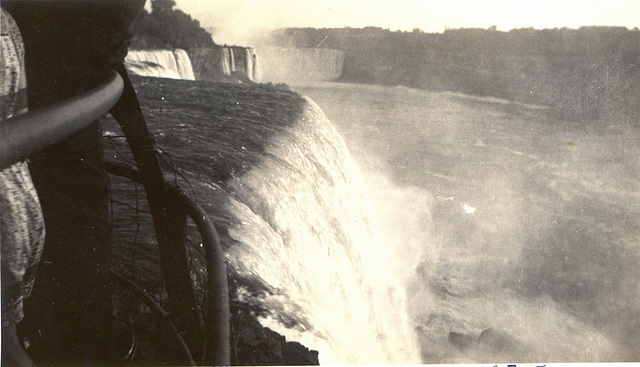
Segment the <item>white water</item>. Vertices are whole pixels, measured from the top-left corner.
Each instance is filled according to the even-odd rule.
[[[216,76],[232,76],[245,77],[251,81],[259,81],[260,73],[256,54],[253,48],[245,47],[231,47],[225,46],[208,49],[190,50],[192,57],[195,57],[194,67],[196,68],[196,74],[204,72],[203,79],[212,78],[216,81]]]
[[[344,51],[320,48],[307,48],[303,49],[295,48],[260,48],[256,51],[261,61],[262,67],[262,80],[266,82],[289,82],[312,81],[333,81],[340,77],[343,67],[345,55]]]
[[[191,180],[201,203],[213,205],[212,218],[229,230],[222,237],[228,264],[250,284],[263,283],[272,293],[256,295],[240,288],[239,298],[249,304],[258,304],[270,312],[260,319],[263,325],[318,352],[321,364],[365,364],[420,363],[419,347],[408,317],[405,284],[415,265],[406,266],[421,258],[416,241],[408,241],[409,249],[396,240],[391,242],[374,218],[371,201],[362,176],[339,134],[317,105],[309,100],[302,101],[302,111],[297,111],[296,103],[274,103],[275,97],[264,92],[252,93],[249,87],[228,86],[236,91],[217,100],[218,104],[229,102],[237,109],[231,122],[213,124],[207,114],[194,112],[211,103],[207,98],[211,93],[202,82],[202,100],[194,101],[183,95],[168,96],[160,109],[147,106],[150,125],[161,146],[172,154],[181,169]],[[214,162],[220,155],[245,156],[250,169],[220,184],[209,181],[212,168],[198,162],[203,155]],[[275,113],[298,116],[294,124],[247,117],[279,105],[288,106]],[[239,146],[237,139],[230,140],[226,132],[236,128],[252,138],[246,140],[265,142],[264,151]],[[399,196],[399,208],[417,209],[424,203],[414,197],[410,203]],[[381,178],[380,185],[390,189],[391,184]],[[137,226],[128,233],[135,237],[139,231]],[[160,82],[172,92],[171,82]],[[145,83],[145,87],[152,88],[154,83]],[[228,120],[229,116],[217,116],[222,120]],[[186,108],[184,101],[194,102]],[[386,207],[392,216],[394,208]],[[280,92],[287,98],[292,98],[289,94]]]
[[[237,272],[249,278],[257,278],[273,290],[273,295],[256,301],[272,312],[270,316],[260,320],[262,324],[319,352],[320,363],[328,364],[420,363],[419,347],[408,319],[405,284],[415,264],[408,267],[398,259],[408,255],[415,261],[420,259],[420,249],[415,241],[407,241],[410,250],[390,245],[390,239],[373,218],[371,202],[360,172],[351,157],[342,138],[321,110],[308,99],[297,124],[285,130],[268,144],[267,159],[247,173],[232,180],[228,185],[233,194],[228,211],[236,215],[237,225],[230,227],[230,234],[236,242],[225,256]],[[155,60],[171,66],[170,53],[141,52],[132,56],[133,60]],[[233,49],[224,47],[223,54],[228,51],[229,69],[235,69]],[[169,67],[155,75],[145,71],[146,75],[164,77],[174,75]],[[390,183],[381,178],[380,184],[389,188]],[[246,60],[252,60],[252,52],[247,49]],[[250,105],[252,101],[238,101]]]
[[[232,68],[231,66],[233,63],[232,54],[232,50],[226,47],[222,48],[221,56],[222,74],[227,76],[231,75]]]
[[[179,49],[174,49],[173,52],[176,62],[178,70],[178,74],[180,75],[181,79],[190,80],[195,80],[195,78],[191,62],[189,57],[185,50]]]
[[[350,143],[350,148],[366,172],[366,184],[336,131],[313,103],[306,107],[299,125],[270,142],[267,160],[230,184],[234,192],[231,209],[240,220],[230,231],[237,242],[227,258],[243,275],[256,277],[273,287],[274,295],[261,300],[272,312],[263,324],[320,352],[321,363],[420,363],[413,327],[418,331],[424,362],[575,361],[614,361],[633,357],[640,318],[638,311],[638,200],[638,138],[617,128],[567,127],[563,121],[550,121],[540,109],[504,101],[381,86],[327,85],[304,90],[319,100]]]
[[[407,285],[409,314],[421,345],[424,363],[569,362],[637,361],[640,320],[639,306],[640,230],[639,140],[636,128],[611,120],[571,125],[548,117],[544,110],[506,101],[396,87],[328,83],[295,88],[316,99],[344,137],[365,178],[376,205],[374,212],[392,239],[422,247],[423,259],[407,256],[395,258],[413,271]],[[381,176],[394,181],[387,185]]]
[[[125,65],[128,71],[137,75],[151,77],[159,77],[175,79],[195,80],[194,74],[190,59],[185,51],[180,49],[173,50],[151,50],[129,51],[125,61]]]
[[[260,54],[252,48],[221,47],[210,53],[220,60],[210,60],[211,64],[219,65],[219,72],[221,76],[230,76],[236,73],[241,74],[254,82],[264,82],[281,81],[283,75],[295,75],[295,80],[335,80],[341,75],[344,58],[344,52],[336,50],[318,49],[299,49],[285,50],[263,49],[264,55]],[[195,76],[191,60],[186,52],[180,49],[173,50],[133,50],[129,52],[125,60],[126,69],[135,75],[176,79],[195,80]]]
[[[256,81],[255,68],[254,62],[255,52],[250,48],[246,48],[245,51],[246,66],[247,72],[247,76],[250,80],[255,81]]]
[[[369,198],[359,170],[351,158],[341,137],[315,104],[309,101],[297,126],[287,130],[268,145],[267,158],[257,167],[232,181],[230,185],[235,193],[231,211],[237,213],[240,223],[230,230],[231,236],[240,243],[227,252],[228,259],[241,274],[258,278],[274,289],[274,295],[261,300],[272,312],[271,316],[261,320],[263,324],[294,340],[319,351],[321,364],[342,364],[419,363],[420,358],[414,334],[409,324],[402,272],[391,259],[397,259],[396,251],[385,238],[373,218]]]

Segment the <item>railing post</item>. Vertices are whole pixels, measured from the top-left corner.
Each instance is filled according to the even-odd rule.
[[[171,310],[177,319],[175,323],[183,331],[187,332],[186,341],[194,355],[201,354],[203,324],[197,306],[195,294],[190,276],[190,270],[186,252],[185,237],[186,210],[169,190],[156,156],[155,143],[150,135],[133,86],[123,65],[116,67],[124,82],[123,96],[110,111],[122,128],[130,146],[140,174],[141,182],[145,189],[151,212],[158,241],[164,278],[170,301]]]
[[[204,210],[182,191],[172,191],[180,202],[179,206],[183,206],[196,225],[201,236],[207,264],[207,283],[205,290],[208,301],[206,305],[207,316],[204,323],[205,327],[204,338],[206,345],[203,353],[205,357],[203,363],[210,365],[229,365],[231,358],[231,350],[230,346],[231,332],[229,301],[229,293],[226,264],[224,260],[224,254],[217,231]],[[130,166],[107,161],[106,166],[109,173],[126,178],[139,183],[141,179],[139,172]]]

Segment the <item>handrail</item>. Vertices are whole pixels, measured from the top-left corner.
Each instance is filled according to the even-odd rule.
[[[119,74],[113,70],[106,68],[107,77],[103,83],[77,96],[49,106],[33,110],[24,114],[4,120],[0,125],[0,170],[26,158],[30,155],[48,147],[54,143],[70,136],[89,125],[94,121],[107,113],[121,97],[124,84]]]
[[[205,340],[206,345],[204,349],[205,362],[228,365],[230,360],[230,322],[229,297],[226,264],[224,260],[224,253],[216,229],[206,213],[199,205],[183,192],[178,190],[171,190],[196,225],[202,238],[207,266],[207,286],[205,290],[208,296],[207,315],[205,322]],[[141,179],[139,171],[128,165],[110,161],[105,161],[106,170],[110,173],[140,183]]]
[[[181,191],[178,196],[185,206],[189,215],[196,225],[202,237],[207,263],[207,291],[209,300],[207,317],[205,321],[205,340],[206,344],[205,351],[207,361],[215,360],[230,361],[230,322],[229,293],[226,264],[224,260],[224,255],[217,231],[205,211],[191,198]]]
[[[206,338],[206,345],[202,353],[216,363],[229,364],[230,356],[230,318],[226,266],[224,262],[224,255],[215,229],[202,210],[189,198],[178,190],[170,190],[164,181],[154,154],[134,148],[153,149],[153,144],[144,122],[134,90],[124,68],[120,73],[105,67],[106,77],[103,83],[81,94],[52,105],[34,110],[18,116],[2,120],[0,124],[0,170],[5,168],[78,132],[108,112],[112,114],[121,125],[136,157],[142,175],[137,170],[130,168],[124,175],[145,185],[152,212],[156,213],[154,220],[160,244],[164,243],[175,247],[175,239],[180,237],[180,233],[167,234],[168,222],[175,224],[181,222],[181,216],[191,216],[202,235],[206,255],[209,280],[207,292],[209,295],[208,318],[205,322],[207,328],[216,330]],[[180,211],[174,219],[166,212],[171,208]],[[130,117],[132,103],[137,108],[137,116]],[[182,303],[188,306],[190,302],[180,302],[178,297],[173,302],[178,305]],[[131,125],[141,121],[143,125],[141,129]],[[176,202],[178,206],[168,205],[167,200]],[[173,297],[188,293],[174,292]],[[171,259],[173,253],[169,253],[166,259]],[[185,279],[189,279],[187,270]]]
[[[112,277],[122,285],[126,287],[136,295],[141,298],[145,304],[158,319],[161,325],[166,325],[180,347],[181,350],[189,362],[189,366],[197,366],[188,347],[173,322],[169,318],[170,314],[163,309],[158,303],[141,288],[129,280],[115,272],[111,270],[109,272]]]
[[[140,174],[140,182],[144,187],[149,205],[160,252],[160,262],[172,310],[176,317],[176,324],[183,332],[200,330],[204,332],[202,316],[196,309],[196,295],[191,284],[191,277],[186,249],[184,243],[187,215],[166,181],[156,155],[155,141],[149,131],[134,87],[124,65],[113,65],[124,80],[123,95],[110,112],[121,127],[127,140]],[[190,332],[186,337],[187,344],[199,355],[203,337]],[[212,364],[230,364],[224,360],[218,360]]]

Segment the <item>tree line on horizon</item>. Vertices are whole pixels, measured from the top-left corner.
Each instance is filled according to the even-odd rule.
[[[545,105],[561,118],[573,120],[586,119],[593,120],[609,116],[621,117],[639,123],[640,117],[640,30],[621,27],[582,27],[578,29],[560,28],[539,30],[528,28],[499,31],[495,26],[487,29],[471,28],[448,29],[441,33],[426,33],[416,28],[412,32],[392,31],[378,27],[352,28],[285,28],[274,31],[267,35],[266,41],[279,47],[306,48],[326,48],[342,50],[346,53],[341,80],[347,82],[399,85],[438,91],[452,91]],[[175,7],[175,0],[151,0],[151,12],[143,11],[133,25],[134,37],[130,47],[134,49],[169,48],[191,49],[216,47],[209,32],[200,26],[199,22]]]
[[[133,24],[132,29],[134,36],[131,43],[131,49],[152,49],[156,48],[165,49],[173,49],[177,48],[187,50],[194,48],[212,48],[216,46],[212,38],[212,35],[201,26],[198,20],[194,19],[189,15],[178,9],[174,9],[176,4],[175,0],[151,0],[151,12],[143,10]]]
[[[595,27],[563,28],[537,30],[532,28],[498,31],[495,26],[487,29],[471,28],[449,29],[441,33],[426,33],[416,29],[411,32],[390,30],[377,27],[355,28],[286,28],[271,32],[268,41],[280,47],[338,49],[346,52],[341,80],[349,82],[397,85],[440,91],[446,90],[545,105],[562,118],[574,120],[592,120],[610,116],[620,117],[638,122],[640,117],[640,30],[621,27]]]

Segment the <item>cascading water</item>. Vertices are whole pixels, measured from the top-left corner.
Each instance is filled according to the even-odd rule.
[[[185,50],[179,49],[174,49],[173,52],[176,62],[178,70],[178,74],[181,76],[180,79],[195,80],[194,72],[191,63],[190,59],[188,55]]]
[[[320,48],[261,48],[256,51],[260,56],[263,69],[263,80],[271,82],[323,81],[332,81],[338,79],[342,73],[345,55],[344,51]]]
[[[262,320],[263,324],[289,337],[320,350],[321,363],[399,363],[420,362],[407,318],[404,290],[391,270],[389,244],[383,241],[372,215],[368,198],[360,172],[352,160],[342,139],[318,107],[308,100],[298,124],[283,133],[267,145],[266,157],[260,165],[230,182],[235,198],[233,202],[241,224],[230,227],[230,235],[242,245],[232,247],[227,256],[241,274],[254,274],[275,290],[273,295],[261,300],[273,312],[271,317]]]
[[[397,250],[383,236],[374,218],[362,175],[350,155],[342,138],[315,103],[294,93],[260,85],[222,84],[165,80],[161,83],[147,80],[138,92],[152,131],[162,149],[170,152],[177,165],[190,181],[200,203],[204,206],[219,229],[228,264],[235,274],[246,281],[237,292],[235,302],[261,306],[260,323],[318,352],[322,364],[420,363],[419,348],[408,319],[404,279],[397,271]],[[258,292],[244,287],[248,284],[268,291]]]
[[[180,49],[174,50],[149,50],[129,51],[125,61],[125,66],[131,73],[142,76],[157,77],[176,79],[195,80],[194,74],[190,59],[185,51]]]
[[[627,161],[629,149],[639,146],[632,134],[613,131],[602,136],[588,131],[549,129],[547,117],[536,108],[497,100],[392,87],[337,84],[308,87],[309,92],[338,124],[366,173],[366,187],[372,190],[374,212],[385,226],[381,232],[372,216],[363,179],[340,137],[315,104],[292,93],[270,86],[148,80],[140,85],[141,102],[159,146],[170,152],[218,227],[232,273],[244,281],[234,300],[252,311],[255,304],[263,324],[320,352],[320,363],[420,363],[414,329],[421,344],[423,361],[434,363],[490,362],[516,360],[545,361],[592,361],[637,360],[638,320],[637,254],[638,210],[628,199],[638,196],[635,161]],[[372,176],[389,171],[402,187]],[[592,164],[616,162],[605,171]],[[599,149],[622,143],[624,150]],[[268,72],[270,56],[261,57]]]
[[[253,69],[254,79],[252,79],[256,82],[261,82],[263,81],[263,77],[262,66],[259,58],[255,50],[252,50],[254,56],[253,63]]]
[[[247,76],[250,80],[255,81],[255,77],[254,60],[255,54],[251,48],[246,48],[245,50],[246,66],[247,72]]]
[[[226,47],[223,47],[221,53],[221,63],[222,67],[221,67],[223,76],[224,75],[231,75],[231,58],[230,49]]]
[[[228,48],[230,64],[230,69],[231,73],[236,72],[235,57],[233,48]]]

